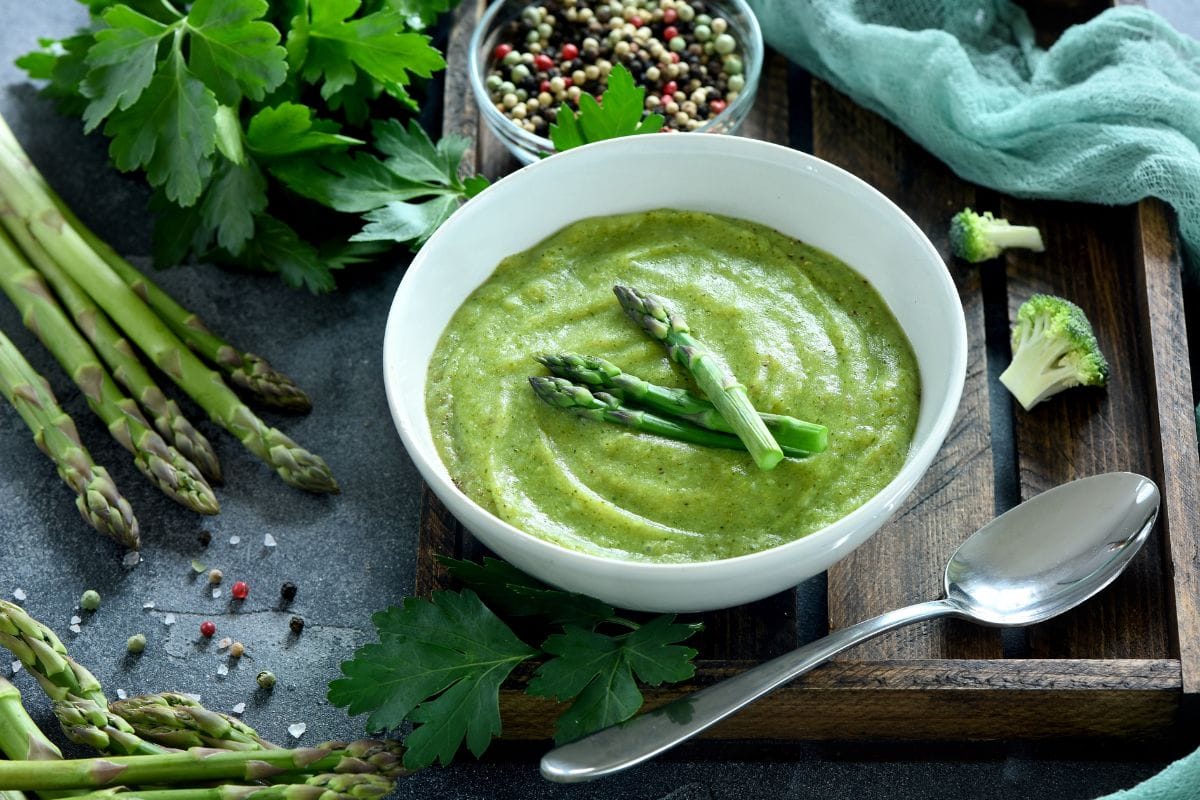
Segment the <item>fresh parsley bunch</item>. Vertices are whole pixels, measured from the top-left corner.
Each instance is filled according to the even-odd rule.
[[[142,169],[155,192],[153,204],[159,215],[154,241],[156,263],[173,264],[189,256],[205,257],[279,273],[286,283],[323,293],[334,288],[333,271],[381,250],[378,241],[420,243],[467,197],[487,186],[483,177],[461,180],[457,173],[467,141],[450,136],[435,145],[414,121],[407,128],[393,117],[410,116],[418,109],[409,87],[446,67],[441,55],[421,31],[455,0],[83,0],[93,18],[91,27],[63,40],[41,40],[41,48],[17,60],[31,77],[48,81],[46,93],[59,100],[62,110],[83,117],[85,131],[103,130],[114,165],[125,171]],[[313,214],[294,194],[341,212],[366,213],[367,228],[352,237],[317,243],[296,231],[296,217]],[[384,159],[363,151],[369,136]]]
[[[676,622],[673,615],[658,615],[640,624],[618,616],[613,607],[593,598],[549,588],[502,561],[486,558],[480,563],[443,558],[450,572],[468,588],[460,592],[436,591],[429,600],[412,598],[373,617],[381,641],[363,647],[341,667],[344,677],[330,683],[329,700],[353,714],[368,713],[369,730],[390,730],[410,721],[415,727],[406,740],[405,766],[414,770],[435,763],[449,764],[464,741],[477,758],[501,732],[498,698],[502,684],[519,664],[535,657],[545,659],[525,688],[527,693],[571,703],[557,720],[555,741],[562,744],[632,717],[644,702],[637,682],[653,686],[693,677],[695,649],[680,645],[703,626]],[[502,618],[531,618],[541,624],[540,648],[520,639]]]

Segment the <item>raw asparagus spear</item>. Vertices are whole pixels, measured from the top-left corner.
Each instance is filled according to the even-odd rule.
[[[303,774],[337,773],[358,774],[376,774],[390,779],[408,774],[402,765],[403,749],[399,743],[385,740],[361,740],[350,743],[332,742],[312,747],[287,750],[217,751],[207,748],[193,748],[185,751],[143,756],[124,756],[44,762],[0,762],[0,786],[21,790],[100,788],[119,785],[168,785],[235,780],[257,781]]]
[[[198,316],[184,308],[130,264],[84,225],[30,164],[29,169],[35,182],[88,246],[151,306],[181,340],[228,375],[231,381],[264,406],[295,412],[307,413],[312,407],[310,398],[291,378],[275,369],[263,358],[255,354],[241,351],[208,330]],[[28,160],[15,137],[4,121],[0,118],[0,150],[7,150],[24,162]]]
[[[58,760],[62,758],[60,750],[45,736],[25,710],[19,690],[4,678],[0,676],[0,754],[14,761],[27,760]]]
[[[221,482],[220,465],[211,444],[185,417],[176,403],[165,395],[142,364],[128,342],[94,301],[62,269],[30,234],[25,226],[13,223],[8,229],[13,239],[32,265],[52,287],[80,330],[108,366],[114,378],[125,387],[146,412],[160,434],[200,470],[209,481]],[[13,215],[12,211],[0,200],[0,217]]]
[[[277,749],[278,747],[260,738],[255,730],[241,722],[224,714],[212,711],[186,696],[173,693],[161,693],[114,701],[110,707],[111,711],[129,723],[140,737],[173,748],[205,747],[232,750]]]
[[[528,379],[536,395],[549,405],[566,410],[589,419],[606,422],[668,438],[716,448],[745,451],[746,447],[742,441],[735,436],[706,429],[687,423],[658,416],[649,412],[624,406],[615,396],[601,392],[593,393],[587,388],[558,377],[535,376]],[[783,446],[782,452],[790,457],[802,458],[811,454],[805,451]]]
[[[128,502],[120,493],[106,470],[95,463],[81,441],[73,421],[59,406],[48,384],[28,363],[9,339],[0,331],[0,391],[14,407],[33,433],[36,444],[55,464],[61,479],[77,493],[76,505],[84,520],[95,529],[129,548],[139,549],[140,543],[138,523]]]
[[[0,646],[9,650],[38,682],[52,702],[52,709],[70,740],[107,752],[151,754],[166,753],[166,748],[141,740],[127,723],[107,711],[107,700],[98,681],[92,673],[72,659],[61,642],[51,630],[34,619],[21,607],[0,599]],[[8,785],[0,779],[0,786]]]
[[[203,364],[65,220],[43,188],[29,159],[11,147],[0,147],[0,194],[17,213],[17,221],[26,225],[35,239],[127,334],[132,341],[216,421],[239,439],[249,450],[269,464],[287,483],[313,492],[336,493],[339,488],[326,463],[259,419],[222,380],[221,376]]]
[[[369,800],[385,797],[395,788],[395,780],[376,774],[336,774],[324,773],[307,777],[302,783],[279,784],[268,786],[255,786],[221,785],[216,787],[137,790],[107,789],[74,796],[74,800]]]
[[[688,370],[704,393],[743,443],[760,469],[767,470],[774,468],[783,457],[783,452],[753,407],[744,387],[715,355],[691,335],[686,321],[682,314],[669,308],[665,299],[626,286],[614,286],[614,292],[626,313],[648,334],[665,345],[671,358]]]
[[[135,402],[123,395],[98,359],[95,352],[73,325],[55,299],[38,272],[29,267],[8,235],[0,229],[0,287],[20,311],[24,322],[51,352],[83,393],[93,411],[104,421],[113,437],[134,455],[134,462],[147,478],[176,502],[202,514],[217,514],[219,505],[211,488],[195,466],[161,438],[146,422]]]
[[[601,389],[625,401],[636,403],[658,412],[683,419],[708,429],[733,434],[732,427],[709,401],[684,389],[660,386],[625,372],[610,362],[602,358],[571,353],[538,356],[537,360],[557,376],[574,382]],[[824,426],[784,415],[760,413],[760,417],[779,444],[814,453],[824,452],[828,444],[828,429]]]

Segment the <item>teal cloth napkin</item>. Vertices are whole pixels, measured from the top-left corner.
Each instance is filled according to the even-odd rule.
[[[1137,7],[1114,8],[1066,31],[1048,50],[1035,46],[1033,28],[1023,10],[1007,0],[750,0],[769,44],[862,105],[886,117],[967,180],[1018,196],[1124,205],[1152,195],[1174,206],[1191,266],[1200,269],[1200,43],[1176,31],[1161,16]]]
[[[1200,269],[1200,43],[1176,31],[1159,16],[1139,7],[1114,8],[1066,31],[1048,50],[1036,46],[1032,27],[1024,11],[1007,0],[750,0],[770,45],[866,107],[886,117],[967,180],[1018,196],[1126,205],[1152,195],[1174,206],[1191,266]],[[1138,785],[1099,800],[1200,800],[1200,754],[1198,750]]]

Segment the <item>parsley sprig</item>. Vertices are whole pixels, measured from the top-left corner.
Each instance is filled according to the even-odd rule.
[[[564,106],[557,117],[556,123],[550,126],[550,139],[558,152],[597,141],[625,136],[659,132],[666,120],[658,113],[644,114],[645,89],[636,85],[630,72],[622,64],[616,64],[609,73],[607,87],[600,100],[585,94],[580,96],[578,114],[573,114]]]
[[[368,713],[367,725],[370,730],[392,730],[407,721],[415,727],[406,740],[405,766],[413,770],[438,762],[449,765],[463,742],[477,758],[501,732],[498,691],[519,664],[538,657],[543,658],[525,692],[570,703],[557,720],[555,742],[564,743],[634,716],[644,701],[638,683],[653,686],[692,678],[695,649],[681,645],[703,626],[676,622],[673,615],[658,615],[640,623],[619,616],[613,607],[596,599],[550,588],[502,561],[486,558],[480,563],[443,558],[449,572],[467,587],[460,592],[438,591],[427,600],[412,598],[373,617],[380,641],[359,649],[352,660],[342,664],[343,677],[330,683],[329,700],[353,714]],[[517,636],[501,617],[538,621],[540,647],[534,647]]]

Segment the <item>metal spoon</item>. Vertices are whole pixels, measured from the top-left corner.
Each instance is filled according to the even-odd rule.
[[[945,616],[959,617],[989,626],[1022,626],[1044,621],[1077,606],[1112,582],[1125,568],[1147,538],[1159,511],[1159,490],[1150,479],[1131,473],[1108,473],[1059,486],[1011,509],[970,536],[952,556],[945,570],[945,599],[920,603],[858,623],[658,709],[549,752],[541,761],[541,775],[555,782],[582,782],[618,772],[647,760],[692,737],[759,698],[854,645],[904,625]]]

